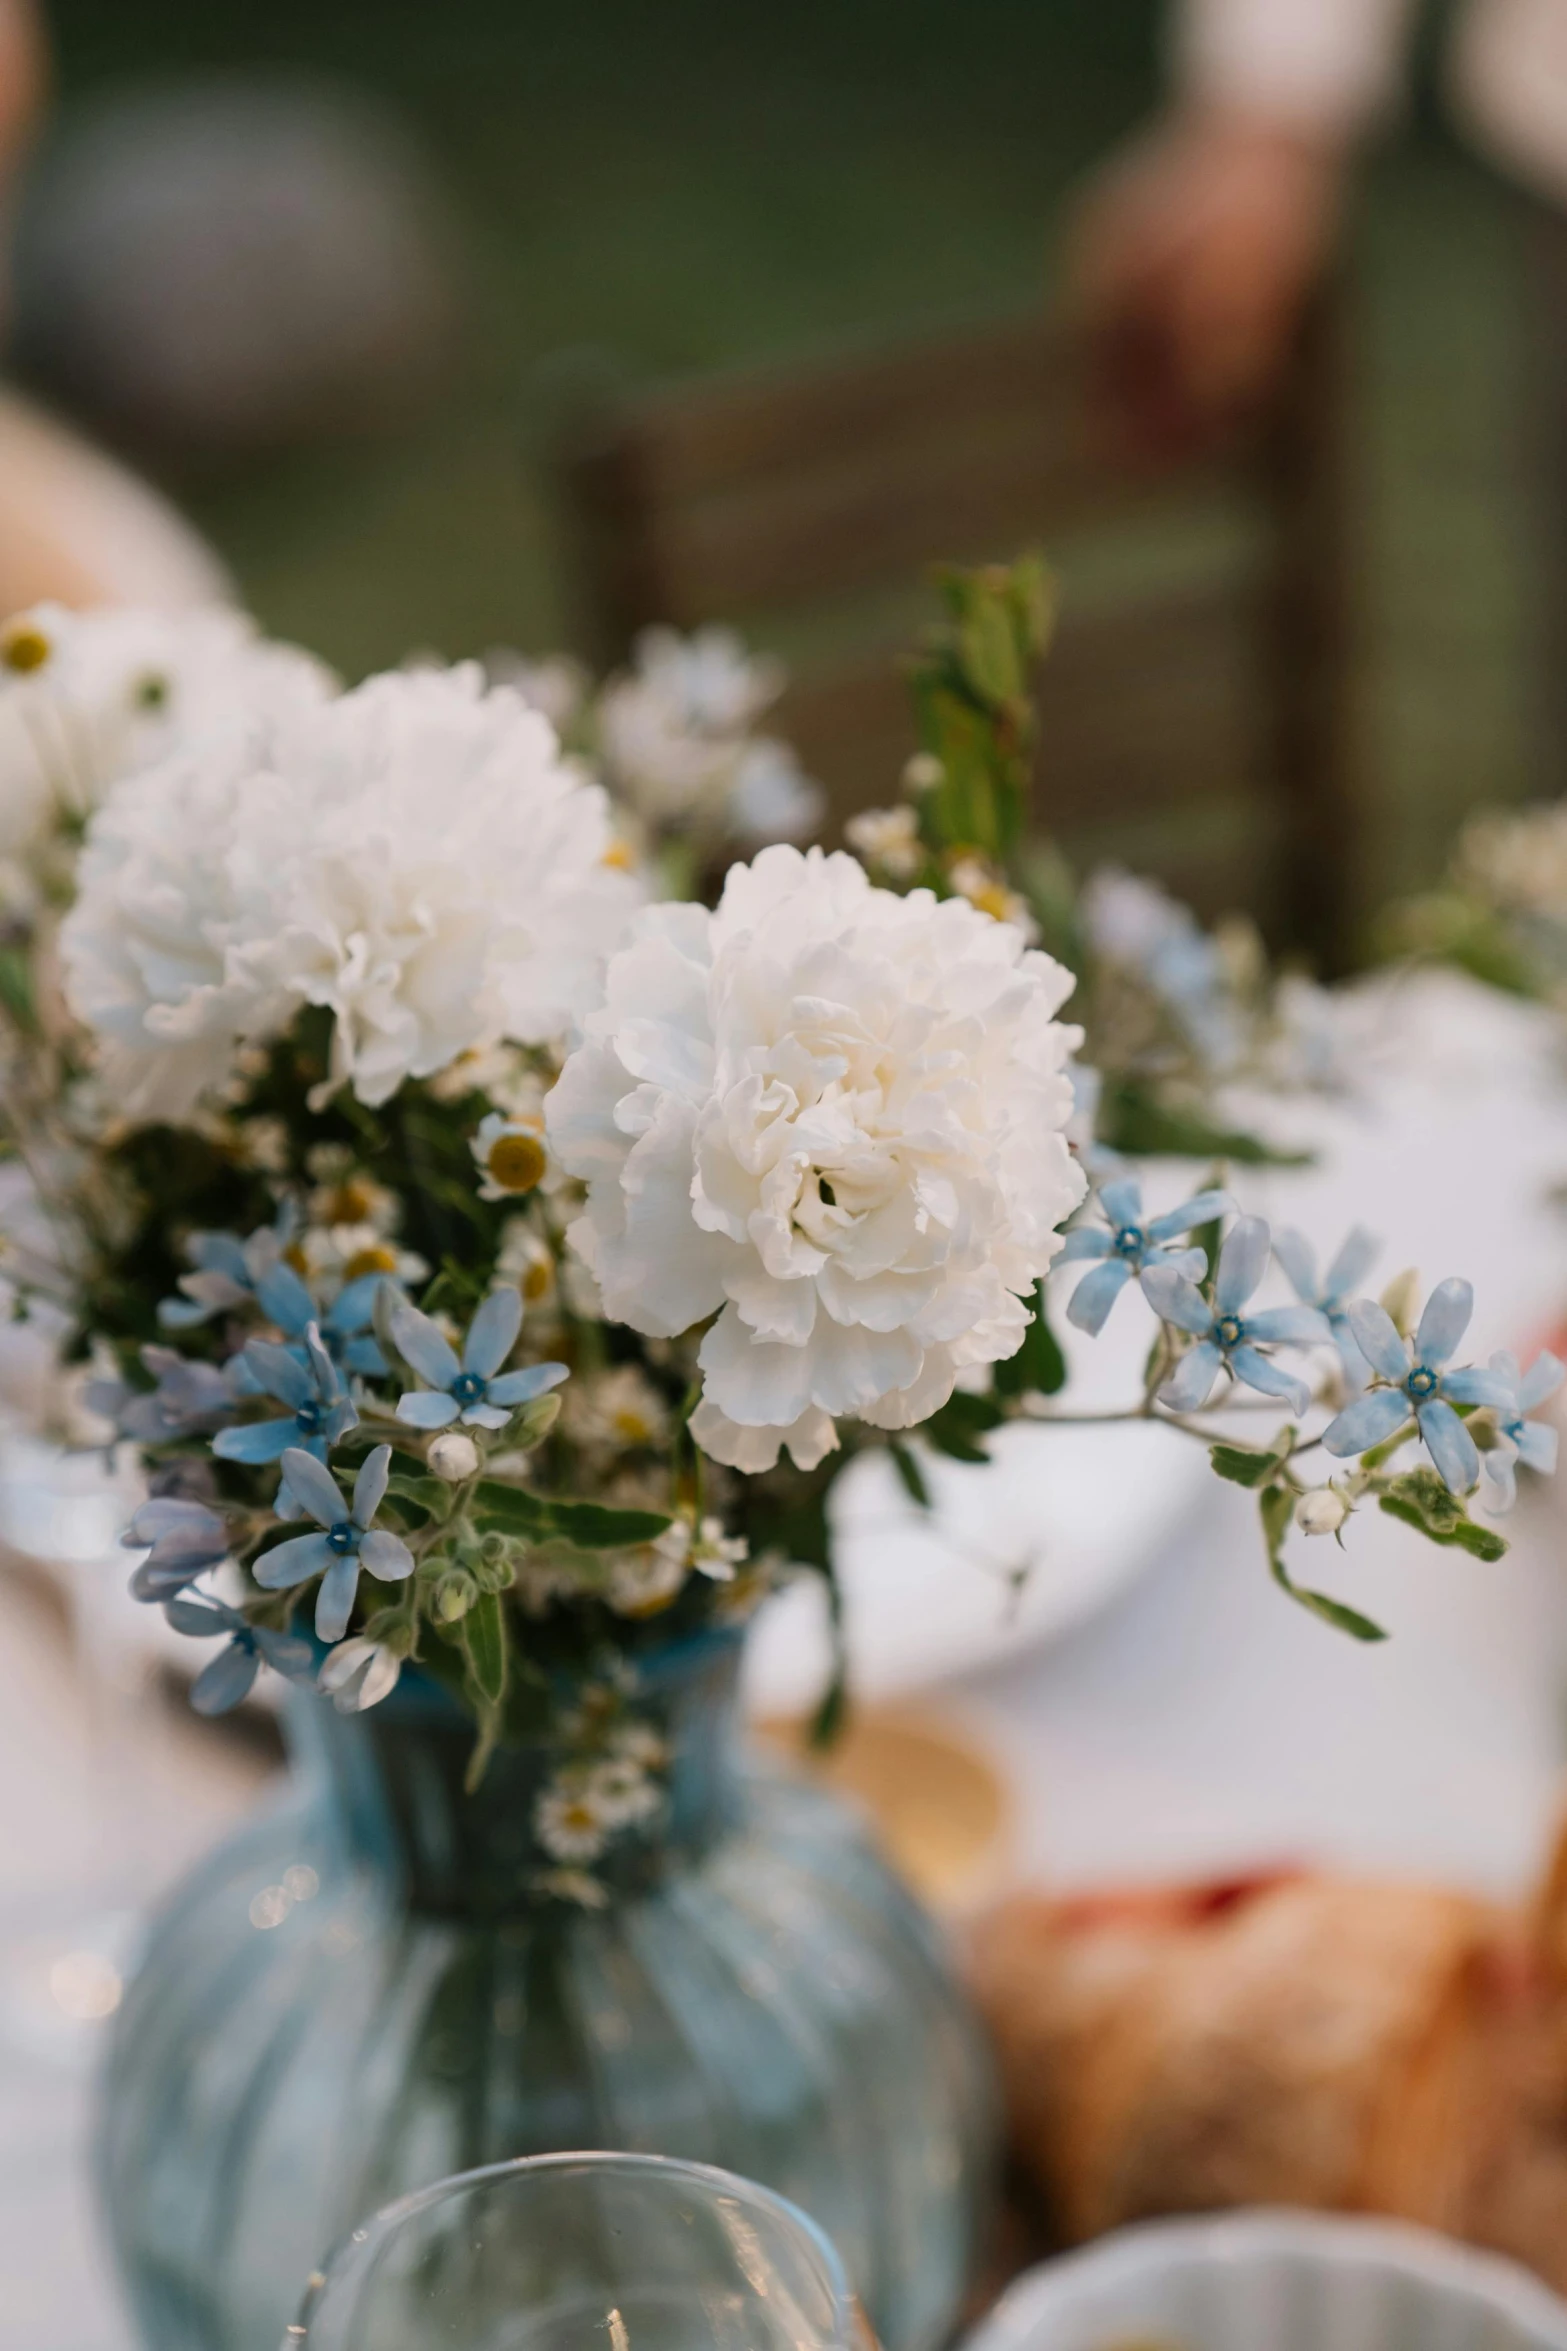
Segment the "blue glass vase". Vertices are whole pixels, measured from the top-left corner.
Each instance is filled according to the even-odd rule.
[[[588,2147],[653,2152],[714,2164],[766,2184],[817,2218],[837,2246],[886,2351],[934,2351],[956,2319],[992,2184],[994,2104],[986,2053],[930,1926],[837,1800],[742,1761],[735,1720],[739,1639],[715,1635],[645,1663],[638,1707],[658,1719],[673,1754],[666,1822],[598,1911],[540,1897],[533,1802],[559,1756],[545,1747],[500,1749],[475,1795],[462,1788],[473,1734],[446,1694],[413,1676],[370,1714],[342,1717],[313,1695],[294,1702],[292,1796],[229,1839],[167,1902],[115,2027],[98,2145],[101,2187],[121,2273],[148,2351],[275,2351],[309,2273],[344,2230],[397,2195],[501,2159]]]

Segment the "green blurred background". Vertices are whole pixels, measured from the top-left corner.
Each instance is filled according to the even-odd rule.
[[[111,85],[216,67],[304,68],[388,98],[412,121],[452,198],[470,254],[476,323],[465,365],[436,408],[397,438],[276,458],[186,498],[268,627],[312,644],[353,675],[423,647],[454,656],[500,643],[547,647],[571,629],[549,509],[545,446],[562,379],[609,367],[634,380],[789,356],[1049,297],[1066,198],[1080,175],[1152,106],[1159,87],[1160,9],[1139,0],[798,0],[770,8],[676,0],[359,0],[53,0],[60,117]],[[1542,521],[1524,419],[1529,362],[1525,205],[1446,135],[1422,76],[1407,125],[1368,166],[1352,231],[1359,706],[1376,896],[1430,873],[1463,806],[1555,786],[1532,629]]]

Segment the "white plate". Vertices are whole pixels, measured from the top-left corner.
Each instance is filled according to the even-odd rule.
[[[1252,2211],[1193,2221],[1169,2221],[1121,2231],[1084,2250],[1026,2272],[1008,2291],[962,2351],[1118,2351],[1135,2340],[1143,2351],[1310,2351],[1567,2351],[1567,2305],[1513,2264],[1404,2224],[1304,2213]]]

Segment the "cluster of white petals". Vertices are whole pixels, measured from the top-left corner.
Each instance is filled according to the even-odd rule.
[[[125,784],[91,822],[62,944],[70,1006],[98,1038],[103,1078],[123,1109],[140,1116],[179,1116],[230,1072],[236,1044],[276,1036],[306,1004],[333,1014],[333,1079],[378,1106],[404,1083],[505,1038],[531,1045],[561,1041],[598,996],[603,967],[641,899],[636,884],[613,866],[607,797],[561,756],[550,726],[509,689],[486,690],[476,665],[386,674],[331,702],[235,728]]]
[[[785,672],[774,659],[750,654],[735,631],[710,626],[685,637],[667,628],[648,628],[636,641],[634,666],[604,688],[597,715],[600,754],[613,789],[649,826],[676,825],[723,835],[751,846],[806,837],[821,823],[825,798],[786,742],[753,731],[783,690]]]
[[[172,614],[137,608],[102,608],[79,613],[48,603],[15,616],[0,633],[0,855],[17,855],[61,817],[85,817],[123,779],[184,749],[240,717],[313,708],[337,691],[337,681],[321,663],[294,647],[269,640],[240,612],[214,607]]]
[[[700,1345],[704,1390],[691,1427],[709,1454],[747,1472],[771,1467],[782,1445],[807,1469],[836,1445],[839,1415],[894,1429],[917,1425],[949,1397],[960,1371],[1014,1354],[1026,1330],[1032,1289],[1060,1248],[1058,1229],[1085,1189],[1063,1134],[1074,1104],[1065,1064],[1081,1033],[1053,1018],[1073,985],[1070,973],[968,902],[879,890],[850,856],[776,846],[731,872],[716,912],[687,904],[649,907],[607,972],[606,994],[548,1101],[549,1135],[562,1164],[588,1184],[586,1209],[570,1236],[598,1280],[607,1314],[651,1336],[675,1336],[715,1316]]]

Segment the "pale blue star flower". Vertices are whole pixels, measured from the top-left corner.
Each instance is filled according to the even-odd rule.
[[[1412,1343],[1403,1339],[1383,1307],[1369,1300],[1353,1301],[1347,1309],[1354,1340],[1380,1383],[1340,1412],[1322,1434],[1324,1447],[1339,1458],[1359,1455],[1384,1443],[1412,1418],[1440,1475],[1455,1496],[1469,1492],[1480,1478],[1478,1451],[1454,1405],[1509,1407],[1514,1400],[1506,1379],[1495,1370],[1475,1367],[1445,1368],[1471,1320],[1474,1293],[1469,1282],[1449,1276],[1431,1293]]]
[[[305,1360],[302,1364],[293,1348],[261,1340],[249,1340],[241,1356],[258,1390],[275,1398],[288,1408],[282,1416],[222,1429],[213,1439],[213,1453],[222,1459],[256,1465],[278,1460],[288,1448],[301,1447],[324,1463],[331,1447],[358,1421],[357,1409],[345,1393],[338,1370],[321,1343],[318,1327],[311,1321],[305,1332]]]
[[[178,1278],[180,1297],[162,1300],[158,1308],[158,1321],[167,1329],[176,1330],[196,1327],[220,1313],[250,1307],[260,1301],[262,1286],[281,1263],[281,1254],[291,1238],[297,1219],[292,1205],[285,1202],[274,1225],[261,1227],[244,1240],[229,1232],[204,1232],[191,1235],[185,1246],[195,1270]]]
[[[231,1710],[248,1695],[263,1661],[288,1679],[300,1682],[313,1678],[316,1655],[307,1639],[249,1624],[240,1612],[223,1602],[203,1596],[176,1596],[168,1602],[164,1614],[175,1631],[198,1639],[229,1631],[230,1642],[207,1663],[190,1690],[190,1704],[199,1714],[214,1716]]]
[[[332,1474],[308,1451],[292,1447],[281,1456],[289,1491],[322,1531],[289,1539],[260,1555],[254,1566],[255,1579],[264,1589],[287,1589],[322,1573],[315,1614],[315,1628],[319,1639],[333,1645],[344,1636],[352,1612],[361,1566],[381,1581],[401,1581],[413,1571],[414,1559],[405,1542],[392,1531],[374,1528],[373,1521],[386,1492],[390,1473],[391,1446],[383,1444],[368,1454],[357,1475],[351,1506],[344,1498]]]
[[[1509,1386],[1510,1403],[1496,1409],[1497,1442],[1482,1458],[1489,1493],[1485,1507],[1494,1516],[1511,1509],[1516,1499],[1516,1469],[1518,1462],[1544,1476],[1553,1473],[1557,1465],[1558,1431],[1552,1426],[1526,1418],[1528,1413],[1554,1393],[1567,1375],[1567,1368],[1549,1352],[1541,1351],[1527,1373],[1521,1374],[1517,1360],[1508,1350],[1492,1354],[1489,1367]]]
[[[1223,1241],[1216,1267],[1212,1305],[1186,1274],[1167,1264],[1150,1267],[1142,1277],[1144,1292],[1162,1320],[1193,1335],[1199,1342],[1184,1355],[1159,1393],[1159,1400],[1176,1411],[1199,1410],[1207,1401],[1221,1368],[1240,1384],[1289,1403],[1298,1415],[1310,1405],[1310,1387],[1260,1352],[1265,1345],[1331,1343],[1331,1332],[1323,1314],[1306,1305],[1242,1312],[1268,1269],[1271,1236],[1265,1220],[1248,1216],[1237,1221]]]
[[[188,1360],[173,1350],[150,1343],[140,1350],[141,1362],[158,1383],[153,1391],[139,1391],[120,1381],[89,1382],[83,1394],[89,1409],[114,1422],[119,1433],[142,1444],[158,1445],[196,1434],[209,1434],[232,1418],[240,1397],[254,1390],[237,1358],[222,1367]]]
[[[1273,1236],[1274,1254],[1302,1302],[1321,1311],[1330,1326],[1347,1382],[1355,1392],[1367,1387],[1371,1370],[1355,1339],[1347,1311],[1381,1247],[1380,1239],[1363,1226],[1353,1227],[1319,1280],[1314,1246],[1298,1230],[1282,1229]]]
[[[382,1282],[394,1278],[377,1270],[345,1284],[323,1312],[294,1268],[281,1261],[263,1276],[257,1287],[257,1301],[268,1320],[278,1327],[297,1355],[303,1355],[308,1327],[315,1322],[322,1344],[334,1362],[347,1371],[373,1377],[386,1372],[385,1357],[371,1330],[376,1295]]]
[[[120,1538],[124,1547],[148,1552],[131,1576],[130,1591],[137,1600],[163,1603],[228,1556],[229,1536],[224,1518],[200,1501],[171,1496],[149,1498],[140,1505]]]
[[[1175,1239],[1223,1214],[1231,1206],[1227,1194],[1219,1190],[1204,1191],[1148,1222],[1144,1218],[1141,1183],[1134,1176],[1118,1173],[1097,1185],[1097,1198],[1108,1225],[1081,1224],[1066,1235],[1059,1262],[1099,1260],[1077,1284],[1067,1308],[1067,1319],[1090,1335],[1098,1335],[1125,1284],[1156,1266],[1169,1266],[1194,1282],[1207,1272],[1207,1260],[1201,1248],[1174,1249]]]
[[[402,1394],[396,1417],[421,1429],[438,1429],[456,1420],[494,1430],[504,1426],[514,1411],[552,1390],[568,1377],[567,1366],[552,1361],[501,1375],[500,1370],[516,1343],[523,1315],[520,1291],[508,1286],[491,1292],[476,1311],[464,1342],[461,1362],[434,1322],[409,1304],[399,1304],[391,1318],[391,1336],[400,1353],[427,1387]]]

